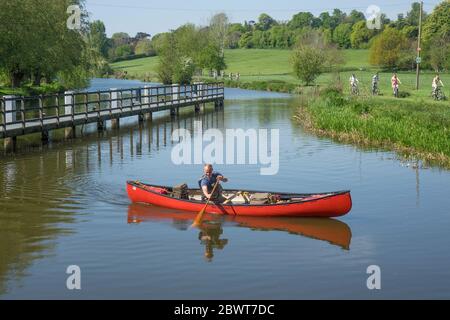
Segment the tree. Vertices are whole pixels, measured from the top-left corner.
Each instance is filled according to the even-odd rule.
[[[328,12],[324,12],[320,14],[319,17],[321,21],[321,26],[326,29],[330,29],[333,30],[336,26],[332,18]]]
[[[204,48],[200,52],[199,67],[204,68],[210,70],[216,70],[219,74],[222,70],[226,69],[226,65],[224,57],[222,56],[219,48],[213,44],[209,44]]]
[[[220,13],[213,16],[210,20],[209,28],[210,32],[211,41],[214,41],[221,51],[221,55],[224,56],[224,50],[225,46],[226,38],[229,22],[228,16],[224,13]]]
[[[158,79],[164,84],[171,84],[176,69],[175,65],[179,62],[179,54],[178,50],[175,36],[174,32],[161,35],[159,42],[159,46],[158,50],[159,58],[157,69]]]
[[[270,46],[273,48],[281,48],[286,49],[291,47],[293,43],[293,32],[287,26],[281,25],[280,25],[272,27],[269,31],[270,38]]]
[[[252,32],[246,32],[246,33],[242,35],[239,41],[239,47],[242,48],[253,48],[254,46],[253,40],[253,36]]]
[[[410,45],[405,35],[400,31],[391,27],[387,27],[382,33],[375,38],[370,49],[369,57],[369,61],[371,64],[391,69],[400,67],[403,57],[410,55]]]
[[[152,44],[152,41],[146,38],[142,38],[144,39],[139,40],[135,48],[135,54],[140,55],[149,55],[147,56],[155,55],[155,51]]]
[[[315,79],[323,72],[324,60],[323,52],[319,52],[314,48],[310,46],[299,46],[294,52],[292,60],[295,75],[307,85],[314,83]]]
[[[424,25],[423,29],[423,33],[424,41],[429,41],[435,37],[439,37],[447,40],[450,36],[450,1],[444,1],[437,6],[436,6],[432,13],[428,17]]]
[[[331,71],[335,66],[342,63],[343,61],[340,51],[336,50],[334,47],[327,44],[322,34],[318,30],[314,30],[306,34],[300,39],[294,49],[291,57],[291,61],[294,70],[294,74],[307,85],[312,84],[319,75],[327,69]]]
[[[118,33],[114,33],[112,36],[112,40],[116,48],[120,46],[130,44],[131,42],[131,38],[128,33],[120,32]]]
[[[433,12],[428,17],[423,28],[423,38],[424,42],[423,46],[424,60],[429,62],[431,67],[436,70],[449,69],[450,50],[449,46],[450,34],[450,1],[444,1],[434,8]]]
[[[130,44],[125,44],[120,46],[115,49],[115,56],[118,57],[125,57],[133,54],[133,49]]]
[[[277,24],[276,20],[275,20],[270,16],[267,14],[264,13],[259,16],[258,21],[257,27],[259,30],[266,31],[270,29],[272,27]]]
[[[229,25],[227,32],[225,44],[226,48],[234,49],[239,47],[239,42],[241,37],[246,31],[244,26],[239,23],[235,23]]]
[[[101,21],[97,20],[89,24],[89,37],[93,47],[104,57],[106,58],[108,55],[108,51],[111,45],[106,34],[106,29],[104,23]]]
[[[68,72],[76,67],[88,69],[87,61],[83,59],[83,53],[86,49],[85,40],[78,31],[68,29],[66,25],[68,17],[66,12],[69,5],[74,4],[79,5],[82,10],[81,29],[86,32],[87,26],[85,18],[86,13],[83,8],[84,1],[80,0],[76,1],[63,0],[57,1],[41,0],[38,6],[35,0],[24,0],[20,1],[8,0],[1,0],[0,5],[0,69],[7,73],[11,81],[11,86],[19,87],[25,79],[33,79],[34,85],[39,85],[44,76],[49,82],[53,81],[57,73],[64,71]]]
[[[333,21],[334,27],[336,27],[341,24],[344,23],[347,17],[346,13],[341,11],[340,9],[334,9],[333,12],[332,17],[331,17]]]
[[[375,36],[376,32],[375,30],[368,29],[367,26],[366,21],[358,21],[352,28],[352,32],[350,37],[351,43],[352,48],[360,49],[361,48],[367,48],[369,45],[369,41]]]
[[[365,23],[366,19],[364,13],[361,12],[356,10],[352,10],[350,14],[347,18],[347,22],[351,24],[352,25],[356,24],[357,22],[364,21]]]
[[[291,20],[289,21],[288,26],[292,29],[298,29],[312,26],[312,23],[314,19],[314,15],[312,13],[308,12],[300,12],[296,14],[295,14]]]
[[[414,2],[411,7],[411,11],[408,12],[405,19],[407,24],[411,26],[418,26],[419,24],[419,22],[421,6],[419,2]],[[423,12],[422,16],[422,20],[423,22],[426,21],[427,17],[427,13],[425,12]]]
[[[430,39],[430,47],[428,50],[428,57],[431,67],[437,72],[445,70],[450,70],[450,38],[442,38],[438,36]]]
[[[352,31],[352,25],[348,23],[343,23],[345,24],[341,24],[337,27],[336,28],[333,33],[333,42],[337,44],[341,48],[349,48],[351,45],[351,39],[350,39]]]

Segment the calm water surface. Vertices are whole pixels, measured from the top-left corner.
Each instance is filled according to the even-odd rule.
[[[22,146],[16,155],[0,155],[0,299],[33,298],[60,298],[219,299],[386,298],[450,298],[450,172],[436,168],[424,168],[398,159],[395,154],[378,150],[364,150],[307,134],[291,120],[297,101],[288,95],[230,89],[226,91],[226,104],[224,110],[215,111],[212,106],[198,116],[186,108],[175,122],[165,112],[155,117],[153,123],[139,126],[135,117],[122,121],[120,131],[110,130],[98,135],[95,127],[87,126],[75,141],[60,143],[57,131],[50,146],[27,149]],[[213,217],[201,230],[188,228],[195,214],[129,204],[124,183],[131,178],[158,184],[172,185],[187,182],[194,187],[202,169],[200,165],[178,166],[171,163],[171,131],[179,127],[191,129],[195,121],[203,121],[203,128],[257,128],[280,129],[280,172],[274,176],[260,176],[260,166],[250,165],[215,166],[231,179],[225,187],[300,192],[315,192],[351,189],[354,205],[350,215],[335,220],[234,218]],[[77,264],[82,269],[82,290],[75,292],[66,289],[66,267]],[[379,265],[382,272],[382,290],[370,292],[366,286],[368,265]],[[92,89],[135,87],[143,83],[112,80],[94,80]]]

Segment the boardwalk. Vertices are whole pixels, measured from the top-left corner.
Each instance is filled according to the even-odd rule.
[[[117,126],[120,118],[136,116],[141,120],[152,118],[152,113],[166,110],[170,110],[172,114],[176,114],[181,107],[194,106],[198,112],[200,106],[211,102],[218,106],[223,105],[224,95],[224,88],[222,83],[199,83],[192,85],[177,85],[137,88],[120,90],[114,89],[103,91],[75,93],[67,92],[63,94],[29,97],[23,97],[5,96],[0,98],[1,113],[0,132],[0,139],[5,139],[5,148],[14,147],[17,136],[41,132],[43,140],[48,140],[48,131],[62,128],[66,128],[66,138],[73,136],[76,126],[91,123],[97,123],[99,131],[103,129],[107,120],[111,120],[113,126]]]

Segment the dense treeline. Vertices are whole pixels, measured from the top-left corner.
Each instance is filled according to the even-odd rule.
[[[226,47],[231,49],[240,48],[259,48],[263,49],[276,48],[286,49],[297,47],[300,40],[308,35],[318,31],[322,36],[325,42],[342,49],[371,49],[371,63],[386,69],[407,69],[415,67],[416,48],[419,29],[420,3],[415,2],[406,14],[399,14],[396,20],[392,21],[382,14],[380,18],[381,22],[381,29],[368,29],[365,15],[355,9],[348,14],[338,9],[334,9],[332,13],[324,12],[317,17],[309,12],[300,12],[296,14],[288,21],[277,21],[265,13],[261,14],[257,22],[254,21],[230,24],[226,34]],[[424,67],[436,70],[449,70],[450,44],[450,1],[444,1],[436,7],[430,15],[423,11]]]
[[[106,60],[100,49],[96,35],[96,24],[92,25],[88,22],[83,0],[1,0],[0,5],[0,82],[15,88],[26,85],[39,87],[42,83],[51,84],[56,84],[56,87],[69,88],[83,87],[87,85],[90,78],[108,68]],[[69,7],[77,4],[80,10],[79,21],[76,28],[68,28],[71,17]]]
[[[299,12],[288,21],[278,21],[264,13],[259,16],[258,21],[247,21],[243,23],[229,23],[226,14],[216,14],[207,26],[184,25],[173,31],[155,35],[152,39],[150,34],[141,31],[132,37],[126,33],[114,33],[110,39],[106,34],[106,28],[102,21],[89,22],[84,6],[85,0],[1,0],[0,5],[0,85],[7,84],[12,87],[20,87],[26,85],[56,84],[66,88],[86,87],[89,78],[113,73],[108,62],[148,56],[159,55],[158,75],[161,82],[166,83],[176,82],[183,83],[191,81],[194,74],[209,70],[218,74],[226,68],[224,49],[247,48],[272,48],[293,49],[294,72],[307,83],[315,81],[308,75],[302,74],[306,66],[316,75],[333,69],[342,62],[337,61],[331,62],[330,57],[339,57],[338,49],[357,48],[370,48],[370,63],[386,70],[415,68],[416,47],[419,28],[420,3],[415,2],[406,14],[399,14],[396,20],[391,21],[385,15],[381,15],[381,29],[368,29],[364,14],[356,10],[346,13],[338,9],[315,16],[309,12]],[[450,1],[443,1],[429,14],[423,13],[422,67],[440,71],[450,70]],[[81,26],[77,31],[67,27],[68,14],[67,8],[72,5],[77,5],[82,9]]]

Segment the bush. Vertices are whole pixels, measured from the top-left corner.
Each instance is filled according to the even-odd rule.
[[[320,96],[324,99],[327,105],[331,107],[341,107],[345,105],[346,104],[346,100],[343,94],[342,88],[335,86],[331,86],[326,88],[320,92]]]
[[[402,57],[410,57],[410,45],[405,35],[398,30],[391,28],[387,28],[373,40],[370,50],[369,62],[373,65],[379,66],[383,68],[392,69],[400,67],[406,61],[402,61]]]

